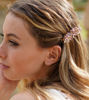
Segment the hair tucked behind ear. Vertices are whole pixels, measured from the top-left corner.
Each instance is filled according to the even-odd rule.
[[[36,96],[40,93],[40,95],[44,96],[47,99],[45,100],[50,100],[50,99],[47,95],[45,88],[55,88],[59,89],[61,87],[53,85],[53,83],[57,83],[64,87],[66,90],[70,92],[78,98],[78,100],[80,99],[82,100],[89,99],[89,76],[87,72],[86,71],[86,62],[87,58],[86,53],[86,49],[85,49],[83,41],[80,34],[67,43],[64,43],[63,39],[66,34],[72,29],[78,26],[76,14],[74,13],[73,9],[69,3],[65,0],[18,0],[17,2],[13,4],[13,5],[9,10],[9,12],[11,12],[17,16],[18,16],[24,19],[28,24],[28,26],[32,28],[32,32],[31,34],[37,41],[39,45],[43,48],[48,48],[53,46],[58,45],[62,48],[62,53],[60,58],[57,63],[53,64],[50,68],[49,66],[48,72],[45,79],[34,80],[31,84],[26,80],[24,80],[24,86],[23,84],[22,88],[29,88],[34,92]]]

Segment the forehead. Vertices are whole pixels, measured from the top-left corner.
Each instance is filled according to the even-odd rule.
[[[3,32],[4,34],[11,33],[12,33],[22,36],[26,35],[27,32],[28,36],[30,32],[29,31],[31,30],[28,31],[26,27],[27,25],[25,21],[21,18],[16,16],[12,13],[8,13],[5,19],[3,26]]]

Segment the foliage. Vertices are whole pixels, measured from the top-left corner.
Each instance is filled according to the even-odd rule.
[[[84,40],[88,39],[87,38],[87,30],[85,28],[82,20],[78,21],[80,22],[81,32],[81,34]]]
[[[73,4],[76,10],[84,10],[86,5],[88,1],[89,0],[73,0]]]

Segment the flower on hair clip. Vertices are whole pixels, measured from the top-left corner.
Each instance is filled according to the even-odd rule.
[[[76,35],[80,34],[80,28],[78,27],[73,28],[72,30],[69,30],[71,31],[67,33],[64,37],[64,43],[67,43],[74,38],[76,37],[74,36],[78,36]]]

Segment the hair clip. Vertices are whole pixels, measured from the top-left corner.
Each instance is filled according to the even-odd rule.
[[[67,43],[71,40],[76,36],[80,34],[80,28],[78,27],[73,28],[72,30],[69,30],[71,31],[67,33],[64,37],[64,43]]]

